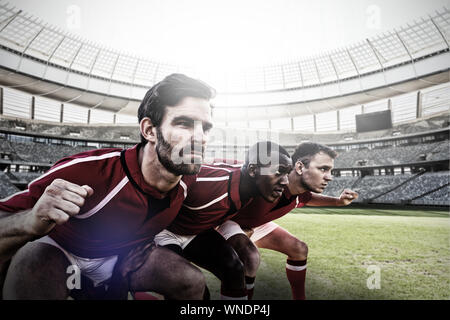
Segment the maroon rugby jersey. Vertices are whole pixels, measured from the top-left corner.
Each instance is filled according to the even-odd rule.
[[[241,207],[241,201],[239,193],[239,186],[241,174],[241,164],[214,163],[210,165],[202,165],[195,182],[189,183],[189,188],[187,196],[179,213],[173,222],[167,229],[175,234],[184,235],[194,235],[219,225],[233,216]]]
[[[297,207],[299,208],[304,206],[307,202],[311,200],[311,192],[308,191],[296,196],[291,195],[288,188],[285,188],[282,195],[279,200],[273,203],[268,202],[260,197],[253,199],[253,201],[239,210],[237,214],[231,219],[244,228],[254,228],[262,225],[268,222],[278,219],[288,213],[293,209]]]
[[[170,224],[177,214],[186,196],[189,177],[177,184],[164,199],[160,192],[148,185],[145,181],[138,163],[139,144],[132,148],[122,151],[116,148],[94,150],[85,152],[65,158],[59,161],[47,172],[29,184],[27,190],[15,194],[7,198],[0,200],[0,211],[15,212],[32,208],[49,184],[57,177],[79,185],[88,185],[93,188],[94,194],[87,198],[78,215],[71,218],[64,224],[55,226],[48,235],[65,249],[78,256],[88,258],[98,258],[118,254],[131,246],[152,238]]]

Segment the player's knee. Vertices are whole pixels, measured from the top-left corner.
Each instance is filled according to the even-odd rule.
[[[11,261],[5,281],[3,291],[4,299],[64,299],[68,294],[68,290],[66,284],[67,276],[66,269],[69,264],[64,255],[56,248],[46,244],[38,243],[29,243],[18,251]]]
[[[245,258],[243,258],[245,266],[245,269],[246,275],[251,276],[256,276],[256,272],[259,266],[260,262],[260,255],[259,251],[256,247],[252,246],[254,247],[247,247],[245,253]]]
[[[206,282],[205,278],[203,274],[199,269],[193,267],[186,271],[183,277],[183,281],[179,282],[179,288],[174,291],[178,293],[177,299],[189,299],[198,300],[203,298]]]
[[[247,236],[239,234],[227,240],[228,242],[233,248],[244,265],[245,271],[245,275],[250,276],[255,276],[260,263],[260,257],[259,250]]]
[[[7,283],[14,283],[21,281],[26,281],[26,277],[33,277],[33,274],[37,272],[39,266],[42,265],[42,257],[47,258],[45,255],[47,249],[40,244],[32,243],[28,243],[23,247],[13,256],[6,279]]]
[[[293,245],[292,245],[290,257],[300,260],[304,260],[307,259],[308,253],[308,247],[306,243],[300,240],[296,240],[298,241],[295,241]]]
[[[244,277],[245,271],[244,264],[236,254],[230,256],[226,261],[224,265],[224,274],[228,277],[239,278]]]

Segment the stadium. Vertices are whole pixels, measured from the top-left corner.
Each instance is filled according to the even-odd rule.
[[[345,187],[359,192],[359,198],[346,208],[308,208],[296,209],[276,222],[308,244],[310,252],[308,259],[307,299],[426,299],[449,300],[450,274],[449,166],[450,48],[450,8],[439,7],[399,27],[356,42],[350,45],[292,61],[215,71],[192,65],[169,63],[152,58],[151,52],[145,57],[103,46],[40,20],[13,4],[0,2],[0,199],[26,189],[29,183],[43,174],[58,160],[66,156],[93,149],[117,147],[128,148],[140,142],[139,129],[136,116],[138,107],[148,88],[172,73],[183,73],[206,82],[218,91],[211,110],[214,124],[206,152],[208,157],[243,160],[248,147],[257,141],[270,140],[277,142],[292,154],[299,142],[310,141],[326,144],[338,153],[331,181],[325,191],[324,195],[339,196]],[[281,253],[261,249],[262,260],[255,287],[255,299],[274,300],[291,300],[288,283],[283,272],[285,259]],[[220,282],[204,269],[213,299],[218,299]],[[371,287],[369,281],[374,267],[380,273],[379,286]]]

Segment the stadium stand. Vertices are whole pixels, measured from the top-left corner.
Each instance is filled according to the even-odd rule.
[[[328,193],[328,189],[326,193],[333,196],[338,196],[344,187],[348,187],[352,186],[361,196],[355,201],[359,202],[363,202],[372,198],[388,190],[394,186],[399,184],[408,179],[411,176],[403,175],[398,175],[396,176],[366,176],[351,184],[346,184],[347,177],[335,178],[336,183],[342,185],[342,188],[336,192],[332,193]],[[344,179],[344,181],[340,180]]]
[[[417,176],[417,178],[411,180],[388,193],[374,199],[373,202],[378,203],[401,203],[410,201],[414,199],[431,200],[437,200],[441,199],[441,193],[437,192],[429,193],[430,191],[435,190],[439,191],[443,187],[449,184],[449,174],[448,170],[443,172],[437,172],[427,173]]]
[[[124,148],[140,141],[136,111],[147,89],[170,73],[177,72],[193,74],[219,90],[213,103],[212,116],[215,123],[206,152],[208,158],[225,158],[243,160],[247,147],[257,141],[272,140],[282,145],[292,154],[299,142],[310,141],[327,144],[339,153],[333,172],[336,176],[326,189],[326,194],[337,195],[347,186],[360,191],[359,202],[449,205],[448,188],[450,149],[449,145],[450,67],[450,10],[444,8],[407,25],[336,51],[277,65],[255,67],[218,76],[208,70],[204,72],[115,51],[59,31],[38,19],[32,19],[26,13],[7,4],[0,4],[0,106],[0,166],[2,195],[22,189],[60,158],[94,148],[117,147]],[[392,129],[356,133],[355,115],[388,110],[392,113]]]
[[[448,197],[450,172],[444,171],[442,172],[437,172],[414,175],[396,175],[374,176],[366,176],[362,178],[354,177],[335,177],[329,184],[324,193],[325,195],[338,196],[342,192],[344,188],[351,188],[357,191],[360,196],[354,203],[369,203],[400,204],[404,203],[421,204],[448,205],[449,201]]]
[[[441,187],[440,187],[436,190],[419,197],[411,201],[412,205],[413,204],[421,205],[426,204],[441,205],[445,206],[449,206],[450,204],[449,193],[450,195],[450,187],[449,183],[448,183]],[[448,175],[447,178],[448,180]]]
[[[30,142],[28,143],[14,143],[12,146],[12,151],[15,159],[24,161],[28,162],[41,163],[47,163],[51,164],[64,157],[74,154],[93,149],[92,147],[76,147],[61,145],[56,145]]]
[[[423,137],[424,143],[417,143],[417,137],[425,133],[401,135],[389,138],[347,142],[345,146],[348,150],[342,150],[342,144],[329,144],[339,152],[335,167],[336,173],[350,169],[355,172],[351,175],[337,176],[329,184],[325,192],[326,195],[338,196],[344,188],[353,188],[360,193],[359,203],[402,203],[443,205],[447,203],[446,194],[448,190],[449,171],[442,171],[426,173],[398,174],[388,170],[389,166],[406,166],[410,164],[425,164],[434,161],[448,162],[450,156],[448,139],[433,142],[432,137],[435,137],[436,131],[432,131]],[[35,123],[29,120],[10,120],[0,117],[1,123],[5,125],[1,128],[0,143],[3,170],[2,177],[3,194],[25,188],[28,183],[39,176],[53,163],[63,157],[95,148],[118,146],[125,147],[139,142],[130,140],[124,142],[117,138],[124,135],[124,128],[117,128],[113,126],[84,126],[80,125],[68,127],[57,123]],[[221,145],[219,139],[207,148],[207,156],[214,158],[223,158],[243,160],[248,144],[253,142],[249,138],[240,146],[237,141],[232,139]],[[359,170],[376,166],[381,167],[386,166],[386,175],[360,175]],[[293,141],[295,134],[284,134],[281,142],[291,154],[296,146],[287,144]],[[137,126],[127,126],[127,133],[137,132]],[[378,145],[383,141],[386,146],[369,149],[367,145]],[[102,137],[115,138],[106,140],[87,138],[88,137]],[[77,138],[70,136],[69,132],[78,132]],[[18,124],[26,130],[17,131]],[[261,139],[261,135],[254,137],[254,140]],[[316,135],[316,139],[327,135]],[[360,164],[364,159],[364,166]],[[398,145],[393,145],[398,141]]]
[[[357,177],[349,176],[347,177],[334,177],[333,179],[328,185],[324,192],[325,195],[334,196],[339,196],[344,189],[347,188],[352,188],[361,177]]]
[[[336,168],[340,168],[357,167],[361,165],[360,162],[363,161],[365,166],[372,166],[393,165],[413,163],[422,161],[441,160],[448,158],[449,150],[448,140],[444,141],[414,145],[389,147],[380,148],[369,150],[352,150],[340,153],[338,158],[336,160]]]
[[[18,188],[11,182],[9,178],[4,172],[0,172],[0,182],[1,180],[0,187],[0,198],[2,199],[6,197],[19,191],[19,188]]]

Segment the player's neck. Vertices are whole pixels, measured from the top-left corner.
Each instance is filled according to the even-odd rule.
[[[146,145],[140,148],[139,153],[139,165],[141,169],[142,174],[146,183],[152,187],[153,187],[162,193],[166,193],[172,189],[177,185],[180,180],[182,176],[175,175],[167,170],[160,162],[157,155],[155,150],[151,143],[147,143]]]
[[[250,198],[255,197],[256,195],[255,188],[251,178],[250,177],[247,172],[241,170],[241,174],[239,186],[239,192],[241,203],[243,204],[250,200]]]
[[[289,181],[289,183],[287,187],[291,195],[298,195],[303,193],[307,191],[303,186],[303,184],[301,182],[302,177],[298,174],[293,170],[292,170],[288,177]]]

